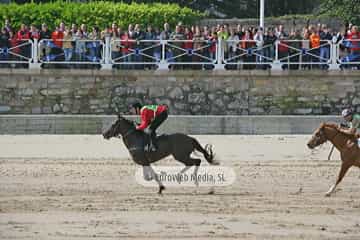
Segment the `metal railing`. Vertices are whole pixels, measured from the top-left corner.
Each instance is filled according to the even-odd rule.
[[[0,49],[0,63],[13,64],[28,64],[33,61],[33,42],[30,40],[16,40],[8,42],[10,43],[6,46],[1,46]]]
[[[100,64],[104,62],[104,45],[103,41],[99,40],[85,40],[81,39],[67,40],[60,39],[55,41],[51,39],[42,39],[38,44],[37,54],[39,63],[56,64]]]
[[[285,40],[277,41],[273,44],[263,44],[254,40],[225,41],[193,40],[130,40],[112,39],[108,37],[104,40],[85,40],[79,39],[54,41],[49,39],[16,42],[9,46],[0,46],[0,60],[1,66],[12,63],[27,63],[21,67],[38,68],[53,64],[62,64],[69,67],[78,66],[97,65],[104,69],[110,69],[114,67],[130,69],[142,69],[150,66],[156,69],[172,69],[178,66],[192,66],[199,69],[195,66],[200,66],[204,69],[236,69],[243,68],[252,69],[256,68],[278,70],[285,69],[318,68],[331,69],[356,68],[360,69],[360,40],[343,40],[338,43],[334,43],[330,41],[322,41],[315,47],[311,47],[309,40]]]
[[[339,64],[341,69],[346,68],[352,68],[356,67],[360,70],[360,39],[344,39],[339,42],[339,43],[335,45],[335,51],[336,63]]]
[[[256,65],[260,67],[268,65],[273,63],[274,50],[275,46],[273,45],[264,45],[254,40],[237,40],[239,41],[231,40],[223,41],[221,47],[222,51],[220,52],[220,56],[222,57],[220,62],[230,66],[233,65],[241,66],[246,65]]]

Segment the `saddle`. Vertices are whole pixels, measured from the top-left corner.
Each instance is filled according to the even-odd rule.
[[[144,151],[147,152],[153,152],[157,151],[157,146],[158,148],[157,143],[160,138],[162,138],[168,136],[167,134],[156,135],[154,139],[156,141],[151,144],[151,136],[150,134],[146,134],[144,140]],[[152,149],[155,147],[156,149]]]

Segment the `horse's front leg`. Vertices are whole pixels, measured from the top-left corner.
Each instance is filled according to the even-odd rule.
[[[330,187],[330,189],[326,192],[325,196],[329,197],[335,190],[337,186],[341,181],[350,167],[353,165],[351,164],[350,164],[345,160],[344,162],[343,160],[341,167],[336,183]]]
[[[156,174],[152,167],[149,165],[150,166],[146,166],[150,173],[152,177],[152,179],[156,179],[155,180],[158,184],[159,185],[159,189],[158,194],[162,194],[162,191],[166,189],[165,188],[161,181],[160,180],[158,174]]]
[[[146,181],[150,181],[154,179],[153,177],[153,173],[152,173],[150,168],[152,167],[148,166],[142,166],[143,168],[143,176]]]

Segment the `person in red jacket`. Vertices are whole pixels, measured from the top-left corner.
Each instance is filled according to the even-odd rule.
[[[353,25],[351,28],[351,32],[349,34],[347,38],[351,43],[351,45],[350,49],[352,54],[356,54],[360,53],[360,33],[357,26]]]
[[[150,135],[150,142],[148,146],[145,146],[145,150],[148,151],[156,151],[157,149],[156,138],[156,129],[167,119],[168,115],[168,107],[165,105],[147,105],[143,106],[139,103],[137,102],[132,105],[132,113],[140,115],[141,119],[141,123],[135,129],[144,131],[147,127],[148,129],[147,133]]]

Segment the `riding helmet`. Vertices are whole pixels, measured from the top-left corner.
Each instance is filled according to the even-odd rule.
[[[346,110],[345,108],[342,112],[342,117],[344,117],[344,118],[349,116],[353,114],[353,113],[352,109],[348,108]]]

